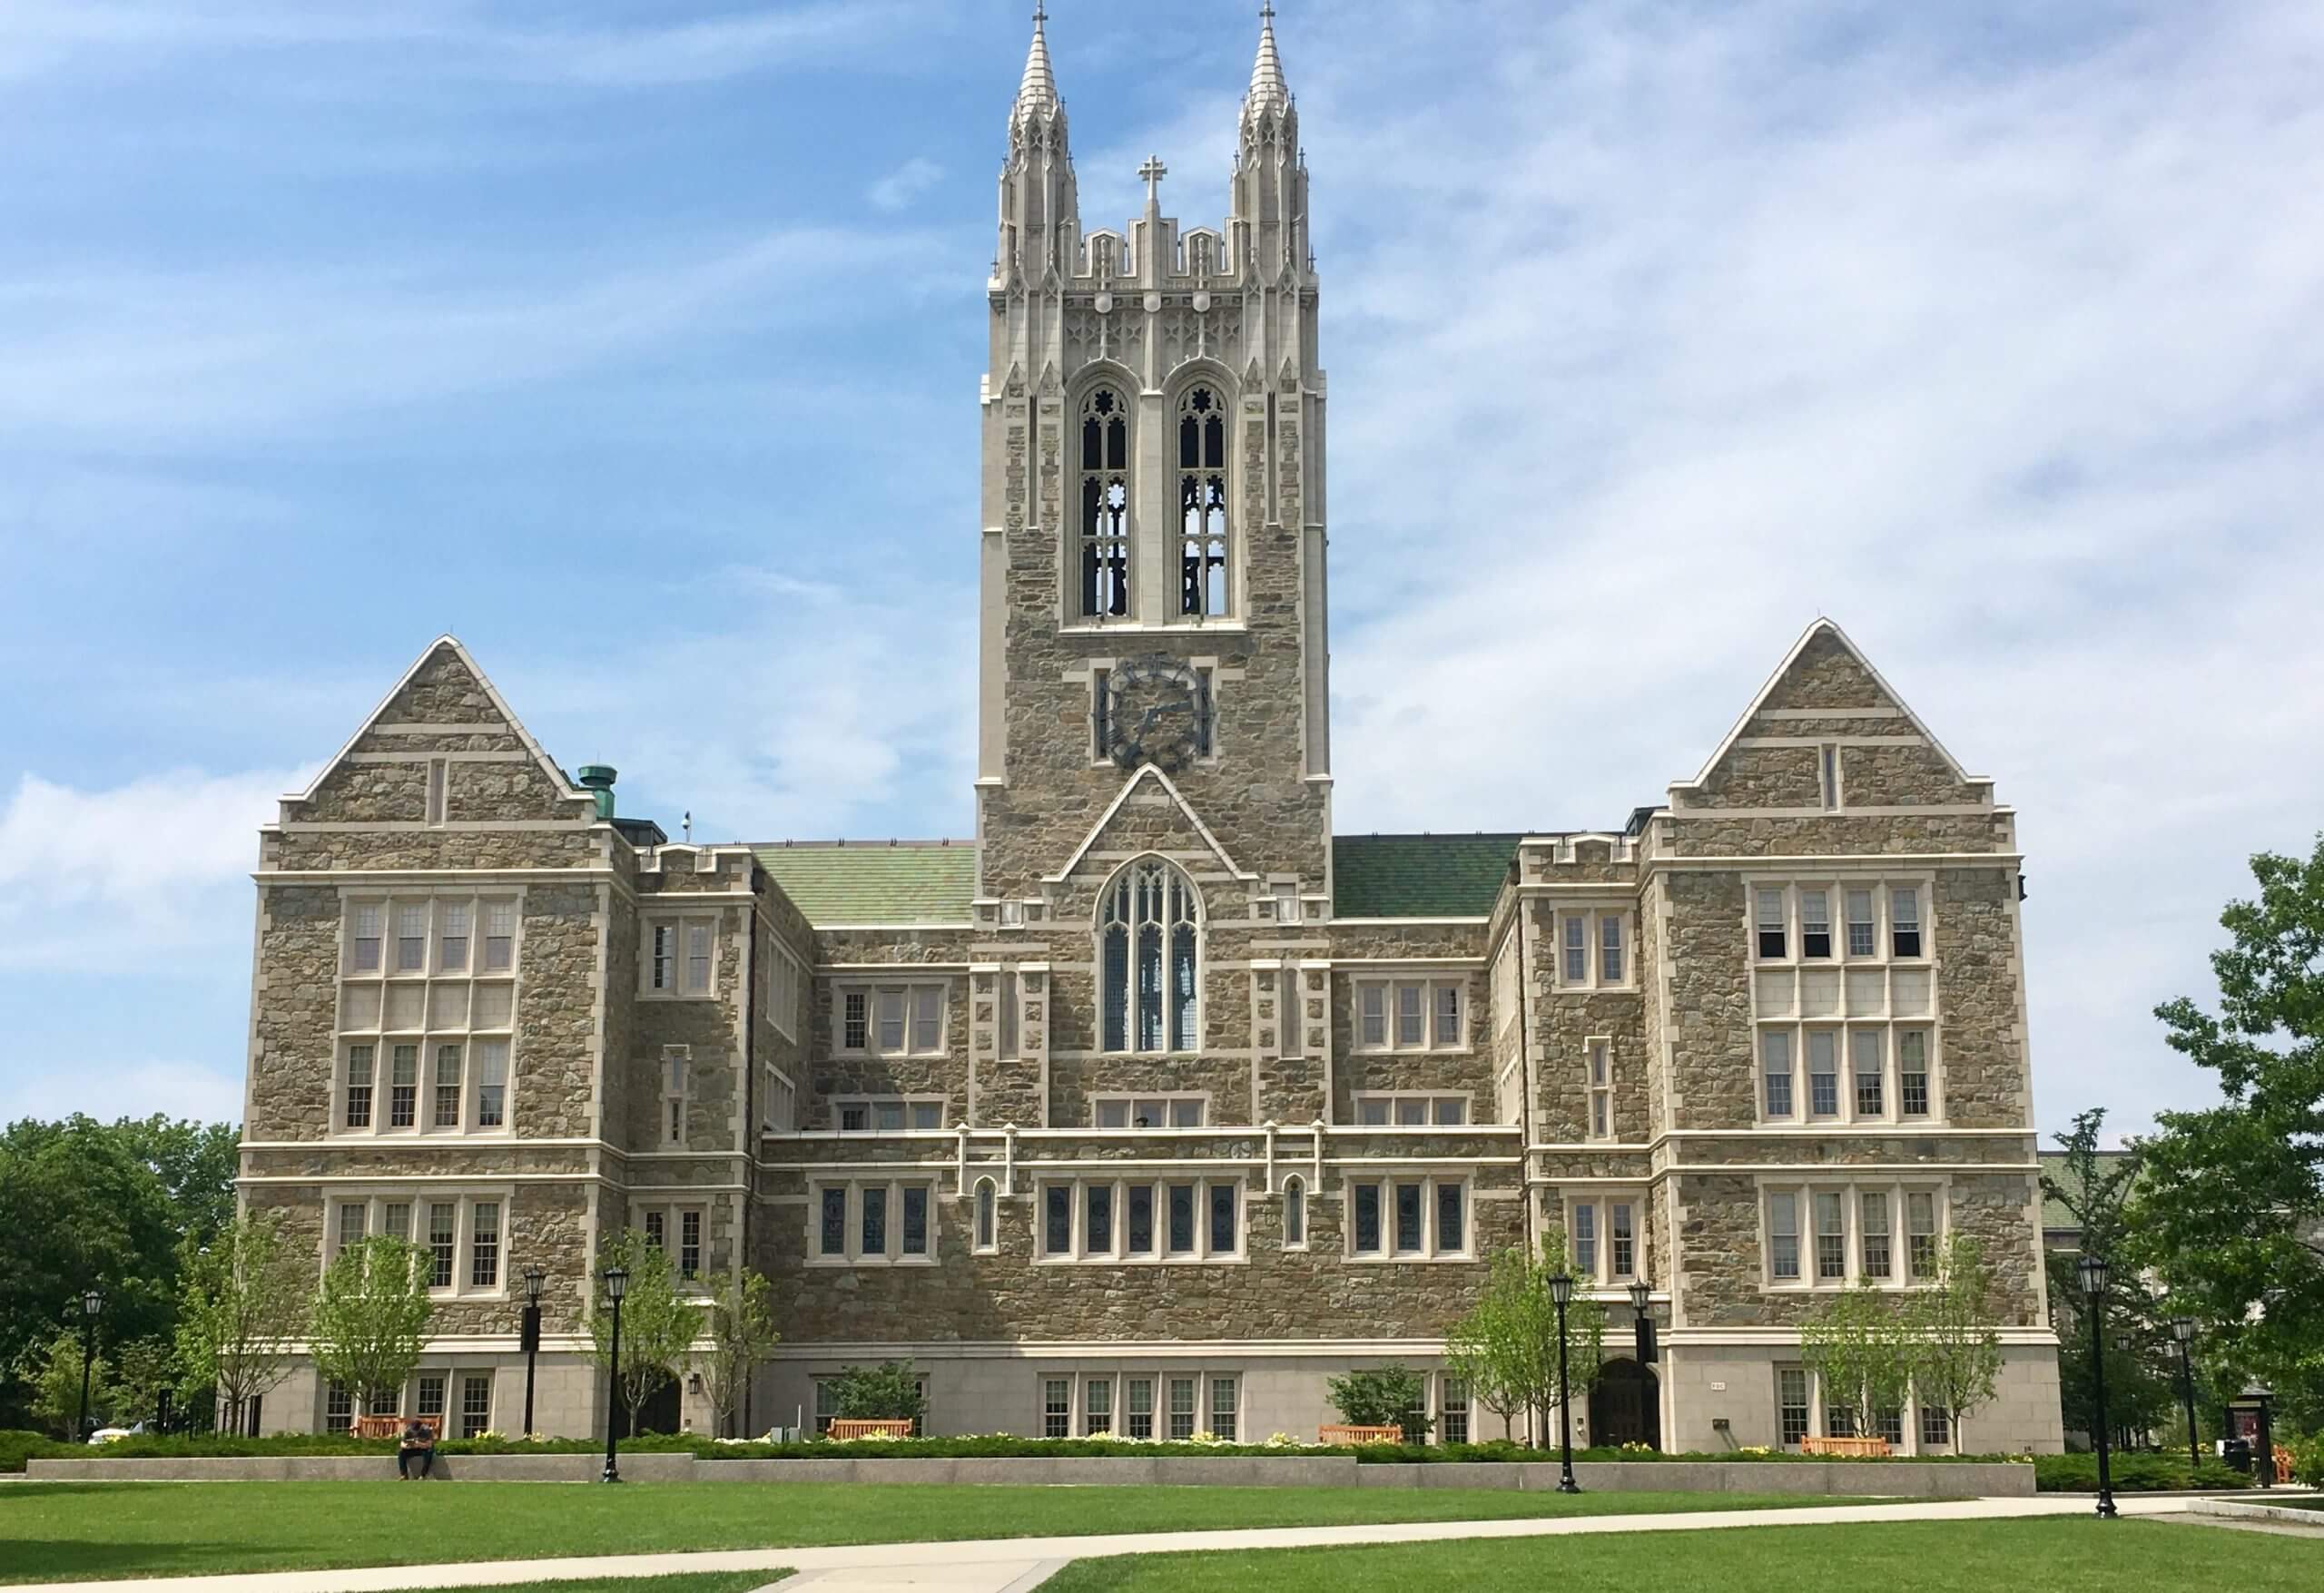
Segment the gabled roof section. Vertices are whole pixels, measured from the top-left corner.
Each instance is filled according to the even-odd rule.
[[[872,926],[967,926],[971,920],[976,885],[977,849],[972,841],[882,841],[754,844],[752,849],[759,861],[812,927]]]
[[[1523,835],[1509,833],[1337,836],[1333,839],[1334,919],[1489,918]]]
[[[1851,707],[1895,710],[1928,744],[1954,779],[1965,783],[1982,782],[1983,777],[1969,775],[1929,728],[1886,681],[1836,621],[1820,616],[1805,630],[1692,779],[1674,783],[1673,789],[1691,789],[1704,785],[1755,719],[1767,711],[1787,709],[1791,695],[1810,693],[1809,674],[1837,661],[1861,674],[1860,703],[1815,704],[1834,709]]]
[[[1250,879],[1252,874],[1239,866],[1196,812],[1166,772],[1151,764],[1143,765],[1134,772],[1061,867],[1045,878],[1051,883],[1068,880],[1141,783],[1150,780],[1158,784],[1218,861],[1236,878]]]
[[[523,724],[462,643],[448,633],[430,643],[345,742],[320,769],[304,791],[283,797],[284,804],[310,802],[327,781],[380,725],[412,722],[410,711],[399,712],[407,694],[426,674],[436,674],[439,694],[480,695],[489,713],[472,717],[478,733],[512,734],[560,795],[594,808],[595,797],[576,787]]]

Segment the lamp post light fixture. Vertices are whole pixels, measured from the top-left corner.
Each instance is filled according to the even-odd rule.
[[[1558,1347],[1559,1404],[1561,1432],[1561,1471],[1557,1491],[1571,1495],[1580,1491],[1572,1470],[1566,1312],[1573,1293],[1574,1280],[1561,1270],[1548,1281],[1555,1310]]]
[[[520,1332],[527,1357],[523,1431],[527,1438],[534,1436],[535,1391],[537,1362],[541,1330],[541,1300],[547,1275],[546,1268],[537,1264],[527,1268],[524,1273],[527,1302]]]
[[[2103,1256],[2085,1253],[2077,1264],[2080,1283],[2088,1303],[2090,1317],[2090,1342],[2094,1386],[2093,1437],[2097,1461],[2098,1489],[2097,1516],[2102,1519],[2113,1519],[2118,1515],[2111,1487],[2109,1429],[2104,1372],[2103,1305],[2110,1279],[2110,1265]]]
[[[618,1400],[621,1303],[625,1293],[628,1274],[625,1267],[612,1266],[603,1273],[602,1279],[612,1310],[608,1372],[606,1458],[601,1480],[607,1483],[620,1482],[616,1460],[615,1418]]]
[[[2191,1317],[2181,1315],[2171,1318],[2170,1330],[2177,1346],[2181,1363],[2183,1409],[2187,1426],[2191,1468],[2190,1487],[2195,1486],[2194,1474],[2200,1464],[2191,1372],[2191,1347],[2197,1325]]]
[[[1651,1309],[1652,1284],[1643,1278],[1633,1281],[1627,1291],[1633,1312],[1634,1353],[1638,1374],[1640,1435],[1642,1442],[1650,1438],[1658,1450],[1659,1434],[1659,1410],[1653,1421],[1649,1421],[1647,1367],[1657,1358]]]
[[[89,1434],[89,1412],[95,1326],[103,1305],[103,1296],[98,1289],[91,1288],[83,1293],[79,1302],[84,1321],[84,1365],[76,1439],[85,1441]]]

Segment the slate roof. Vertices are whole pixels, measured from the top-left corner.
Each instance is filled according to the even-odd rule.
[[[1335,897],[1333,915],[1339,919],[1489,917],[1522,836],[1517,832],[1483,834],[1337,836],[1333,841]]]
[[[2042,1212],[2042,1225],[2045,1233],[2079,1235],[2081,1222],[2071,1210],[2053,1197],[2044,1193]],[[2051,1179],[2063,1185],[2070,1185],[2072,1181],[2065,1153],[2054,1150],[2041,1150],[2036,1154],[2041,1172]],[[2102,1161],[2128,1154],[2119,1150],[2102,1150],[2098,1153]]]
[[[754,845],[756,858],[812,925],[964,925],[970,922],[976,885],[976,848],[972,841],[780,843]]]

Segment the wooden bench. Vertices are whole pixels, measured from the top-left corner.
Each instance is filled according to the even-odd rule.
[[[1888,1440],[1878,1437],[1855,1437],[1809,1436],[1801,1440],[1801,1453],[1866,1458],[1889,1458],[1893,1452]]]
[[[1370,1443],[1402,1443],[1404,1440],[1403,1431],[1400,1425],[1323,1425],[1319,1430],[1319,1442],[1325,1445],[1357,1445]]]
[[[389,1440],[400,1439],[407,1419],[393,1415],[364,1415],[355,1418],[351,1429],[352,1436],[361,1440]],[[413,1418],[428,1430],[431,1441],[441,1439],[441,1419],[437,1417]]]
[[[900,1439],[911,1439],[913,1423],[908,1420],[881,1419],[834,1419],[831,1424],[828,1435],[834,1442],[871,1437]]]

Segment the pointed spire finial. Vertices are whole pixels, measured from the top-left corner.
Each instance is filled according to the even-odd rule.
[[[1246,104],[1246,116],[1267,108],[1284,108],[1289,104],[1289,93],[1274,33],[1275,9],[1271,0],[1265,0],[1261,8],[1262,33]]]
[[[1047,15],[1045,5],[1037,1],[1033,16],[1034,31],[1019,94],[1012,111],[1012,124],[1021,124],[1029,116],[1056,109],[1059,103],[1046,41],[1045,29]]]

